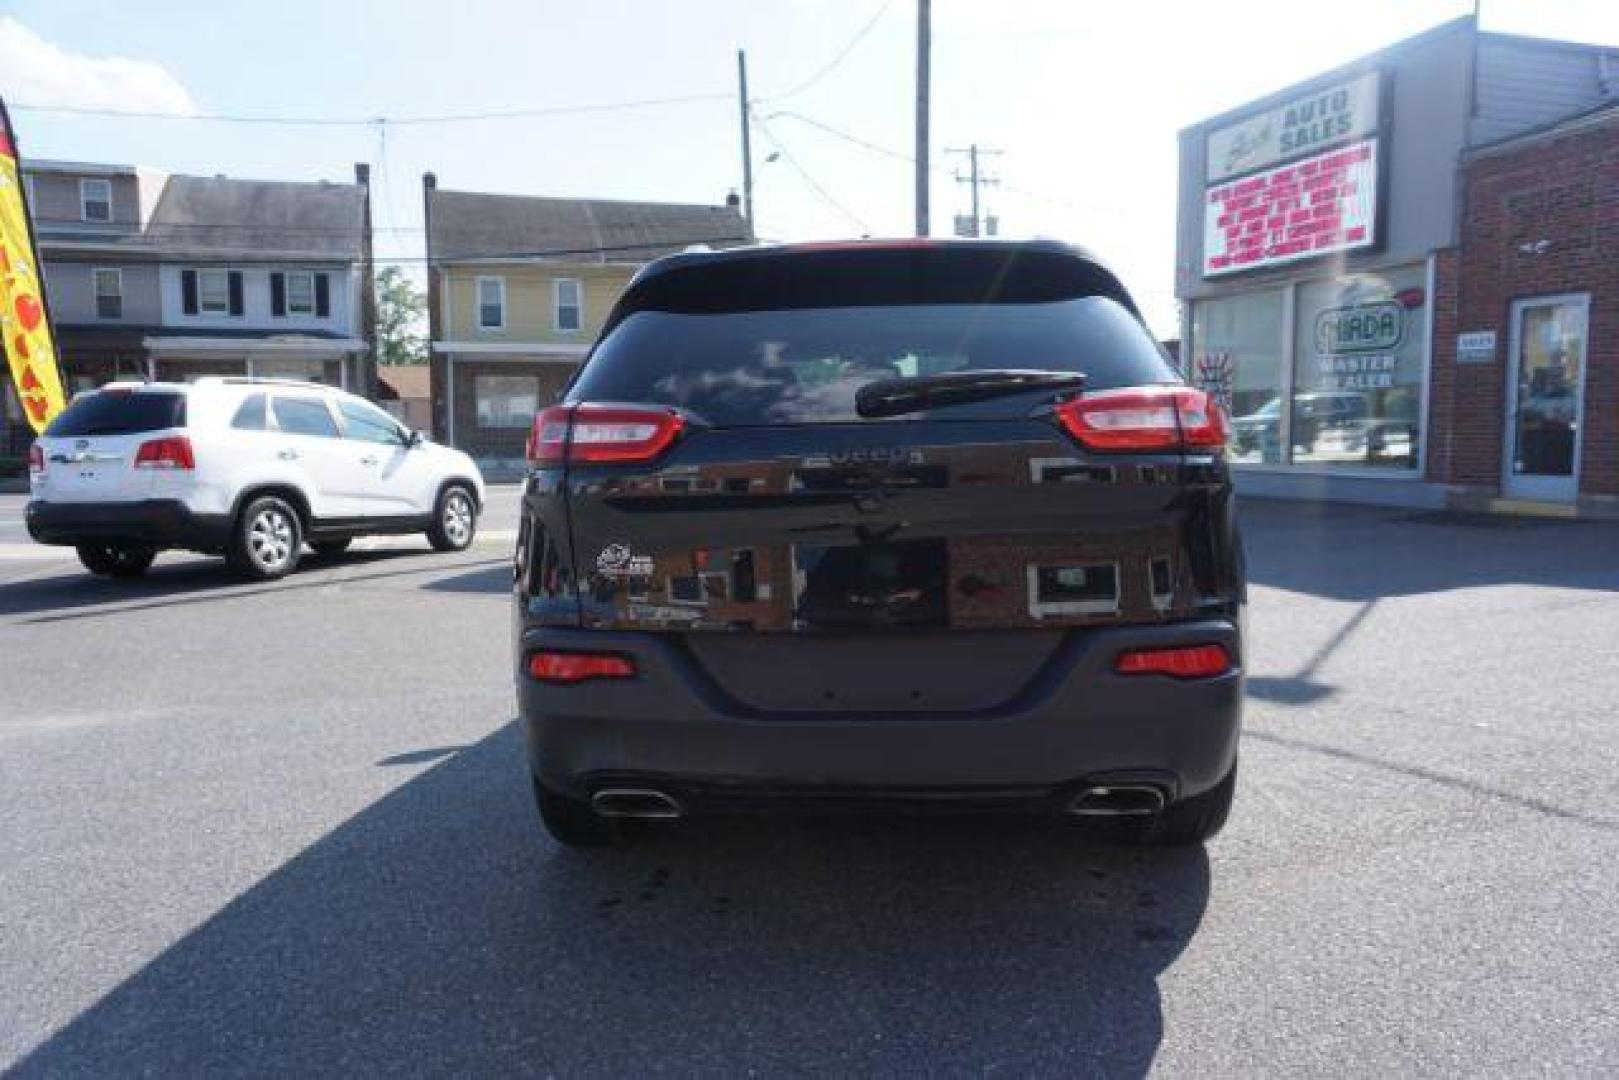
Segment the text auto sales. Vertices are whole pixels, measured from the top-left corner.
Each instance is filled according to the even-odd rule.
[[[1282,155],[1288,156],[1349,135],[1352,128],[1351,97],[1348,88],[1340,88],[1319,97],[1290,105],[1285,110],[1279,144]]]

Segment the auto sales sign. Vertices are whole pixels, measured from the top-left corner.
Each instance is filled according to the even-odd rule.
[[[1309,93],[1209,133],[1206,144],[1207,167],[1204,206],[1204,276],[1216,276],[1377,245],[1384,76],[1375,71]]]

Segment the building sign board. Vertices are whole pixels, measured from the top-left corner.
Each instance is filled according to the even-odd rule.
[[[1205,174],[1203,276],[1212,277],[1378,246],[1382,172],[1385,162],[1384,124],[1388,105],[1386,77],[1374,70],[1289,99],[1276,106],[1213,130],[1205,138]]]
[[[1276,265],[1311,257],[1371,247],[1377,243],[1378,140],[1373,138],[1208,188],[1204,208],[1204,276],[1210,276]]]
[[[1488,363],[1494,361],[1497,341],[1496,330],[1476,330],[1458,333],[1455,357],[1458,363]]]
[[[1353,79],[1287,101],[1278,106],[1209,133],[1207,141],[1206,182],[1213,184],[1319,151],[1331,146],[1377,133],[1381,106],[1381,73],[1372,70]]]

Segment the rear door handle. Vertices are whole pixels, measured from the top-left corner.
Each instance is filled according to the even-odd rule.
[[[362,465],[371,466],[377,465],[379,460],[376,456],[368,455],[359,460]]]
[[[299,451],[292,448],[286,448],[278,452],[278,457],[283,460],[295,460],[300,457]]]

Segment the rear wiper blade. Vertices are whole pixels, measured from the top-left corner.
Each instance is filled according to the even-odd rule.
[[[983,400],[1038,389],[1056,390],[1082,387],[1086,381],[1084,373],[1031,369],[984,369],[881,380],[866,384],[856,393],[856,411],[863,418],[892,417],[935,407]]]

